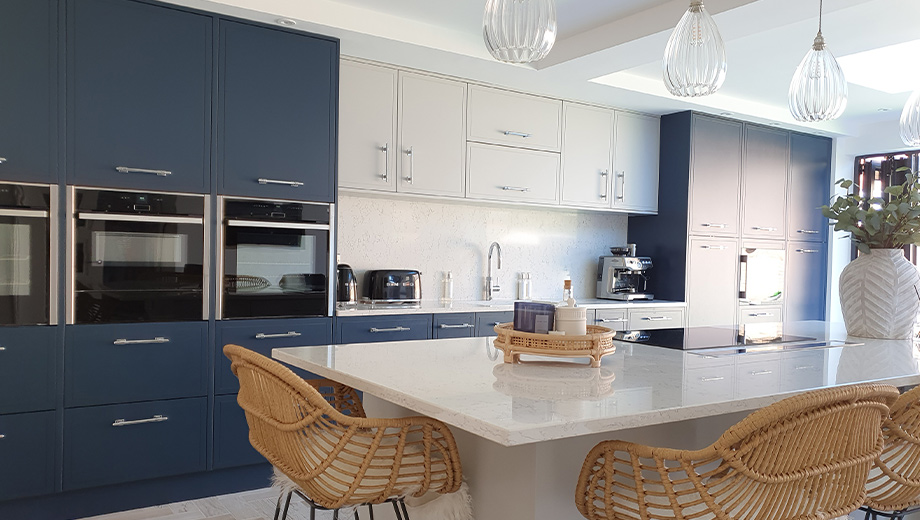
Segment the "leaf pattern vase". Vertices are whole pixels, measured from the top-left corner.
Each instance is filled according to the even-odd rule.
[[[850,336],[885,339],[905,339],[911,337],[920,307],[920,271],[905,258],[902,249],[872,249],[869,254],[863,254],[845,266],[839,279],[841,307],[847,331]]]

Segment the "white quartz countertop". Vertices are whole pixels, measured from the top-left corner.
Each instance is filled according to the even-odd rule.
[[[455,301],[448,303],[431,300],[423,300],[420,304],[408,305],[378,305],[361,303],[346,307],[338,306],[336,310],[336,316],[360,316],[418,314],[479,312],[500,311],[513,311],[514,300],[472,301]],[[591,309],[621,309],[638,308],[652,306],[657,307],[685,307],[687,303],[662,300],[639,300],[630,302],[598,299],[577,300],[577,305]]]
[[[836,338],[861,343],[844,346],[799,347],[744,354],[672,350],[647,345],[617,342],[617,352],[603,358],[602,367],[591,369],[582,361],[523,356],[521,364],[506,364],[492,345],[493,338],[466,338],[273,349],[273,358],[347,385],[505,446],[511,446],[756,409],[801,391],[862,382],[884,382],[899,386],[920,383],[920,356],[913,340],[869,340],[842,336],[820,322],[811,322],[812,338],[824,334],[820,341]]]

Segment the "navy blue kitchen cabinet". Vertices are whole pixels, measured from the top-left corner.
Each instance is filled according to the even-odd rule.
[[[57,358],[55,327],[0,327],[0,413],[11,413],[54,409],[59,389],[56,376],[58,363]]]
[[[827,240],[829,222],[820,212],[819,207],[829,203],[829,175],[831,164],[832,141],[826,138],[803,134],[791,133],[790,178],[787,199],[788,239],[822,242]]]
[[[64,442],[63,487],[67,490],[201,471],[206,470],[207,397],[167,400],[69,409],[64,412]]]
[[[57,181],[57,98],[58,94],[57,25],[57,0],[4,0],[0,5],[0,69],[4,77],[0,84],[0,117],[4,121],[0,128],[0,179],[49,183]]]
[[[71,407],[188,397],[206,396],[208,391],[207,322],[159,323],[68,326],[65,335],[65,406]]]
[[[507,323],[513,321],[513,311],[503,311],[499,312],[486,312],[476,313],[476,323],[475,336],[479,337],[496,336],[494,326],[500,323]]]
[[[474,329],[476,328],[476,322],[474,313],[452,313],[448,314],[433,314],[433,321],[432,338],[436,339],[466,337],[472,337]]]
[[[219,26],[218,143],[217,168],[220,194],[267,198],[333,202],[336,188],[335,169],[339,46],[337,41],[283,30],[274,30],[229,20],[220,20]]]
[[[237,402],[237,394],[217,395],[214,401],[214,438],[213,467],[217,469],[261,463],[267,460],[250,445],[248,434],[249,429],[244,412]]]
[[[9,415],[0,415],[0,493],[0,501],[50,493],[54,491],[55,473],[55,451],[56,413],[52,411]]]
[[[826,312],[826,295],[825,286],[827,259],[827,244],[822,242],[790,241],[787,246],[786,253],[786,284],[784,297],[785,301],[784,320],[789,321],[814,320],[824,320]]]
[[[69,154],[67,179],[69,184],[165,191],[209,192],[212,79],[213,17],[161,6],[125,0],[72,0],[68,3],[67,94],[68,119],[67,134]]]
[[[410,314],[408,315],[382,315],[374,316],[342,317],[336,318],[336,343],[342,344],[430,339],[432,328],[432,314]]]

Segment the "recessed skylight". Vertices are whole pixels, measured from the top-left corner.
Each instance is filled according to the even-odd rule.
[[[838,58],[838,62],[843,69],[847,82],[884,92],[893,94],[913,91],[920,87],[920,70],[915,66],[916,56],[920,54],[920,39],[843,56]]]

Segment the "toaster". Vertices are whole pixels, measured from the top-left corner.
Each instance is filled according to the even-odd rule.
[[[420,272],[416,270],[370,270],[365,273],[364,293],[365,297],[374,302],[394,302],[401,303],[421,301],[421,291]]]

